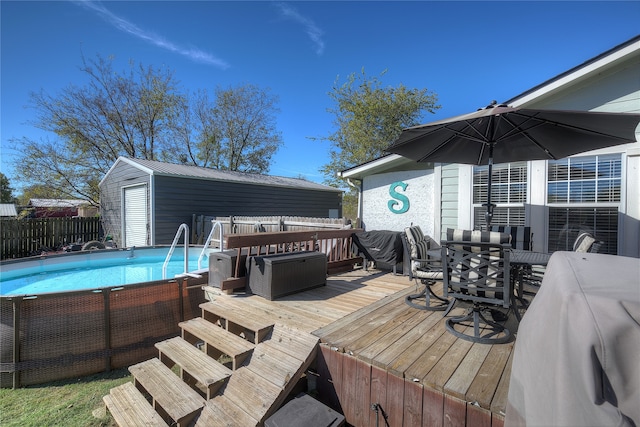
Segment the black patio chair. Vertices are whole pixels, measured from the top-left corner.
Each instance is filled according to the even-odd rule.
[[[490,344],[506,343],[513,339],[513,333],[503,326],[514,298],[510,281],[510,245],[506,243],[494,243],[463,241],[443,241],[442,246],[442,253],[444,276],[444,295],[453,299],[445,315],[458,303],[468,306],[467,315],[449,318],[446,321],[446,329],[455,336],[469,341]]]
[[[509,225],[492,224],[489,231],[495,232],[506,233],[511,236],[510,242],[513,249],[519,249],[531,251],[533,248],[533,234],[530,226],[516,225],[517,226]]]
[[[573,244],[572,248],[574,252],[602,253],[604,251],[605,243],[594,236],[592,232],[585,230],[579,230],[577,237]],[[523,270],[522,279],[525,285],[532,286],[538,288],[540,287],[544,274],[546,268],[530,268]]]
[[[405,300],[407,304],[414,308],[433,311],[445,311],[450,301],[438,295],[433,290],[433,286],[442,281],[443,277],[442,264],[440,258],[440,245],[434,240],[428,236],[425,236],[419,226],[406,227],[403,237],[406,246],[407,246],[410,257],[410,267],[409,278],[416,281],[416,287],[424,286],[420,292],[406,296]]]
[[[573,245],[573,252],[580,252],[601,253],[604,246],[604,242],[597,239],[590,231],[580,230],[576,239]]]

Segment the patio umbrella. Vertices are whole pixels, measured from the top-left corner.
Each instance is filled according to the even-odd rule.
[[[635,131],[640,119],[640,114],[530,109],[523,109],[493,104],[475,112],[404,129],[399,138],[385,150],[419,162],[438,162],[488,165],[488,188],[486,222],[490,226],[494,206],[491,202],[491,179],[493,163],[501,163],[530,160],[557,159],[592,150],[636,141]]]

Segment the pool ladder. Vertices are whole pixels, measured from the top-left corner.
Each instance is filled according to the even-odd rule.
[[[193,273],[189,273],[188,263],[189,241],[189,228],[187,224],[184,223],[179,226],[162,268],[162,275],[163,279],[166,279],[166,272],[168,264],[178,243],[181,235],[184,234],[184,269],[182,274],[175,275],[178,277],[189,276],[198,278],[202,276]],[[210,233],[198,259],[198,269],[201,269],[201,262],[213,238],[214,233],[217,228],[219,232],[219,239],[217,240],[219,243],[219,251],[223,251],[223,231],[221,222],[217,221],[217,222],[212,221],[213,225]]]
[[[213,239],[213,236],[217,227],[219,234],[217,241],[218,243],[218,251],[223,251],[223,247],[224,243],[223,238],[223,229],[221,221],[212,221],[212,228],[209,234],[202,250],[198,259],[198,270],[202,269],[201,262]]]

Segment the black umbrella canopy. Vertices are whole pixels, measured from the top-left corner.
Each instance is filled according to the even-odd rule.
[[[494,104],[475,112],[405,129],[400,136],[386,151],[397,154],[419,162],[459,163],[489,166],[488,175],[488,190],[486,220],[487,229],[490,225],[494,206],[491,201],[492,164],[531,160],[558,159],[583,152],[628,143],[636,142],[635,132],[640,120],[640,114],[578,111],[521,109]]]
[[[444,162],[483,165],[489,164],[491,155],[494,163],[502,163],[528,160],[557,159],[592,150],[636,141],[635,131],[640,119],[640,114],[578,111],[521,109],[498,105],[485,108],[472,113],[405,129],[400,136],[386,151],[398,154],[419,162]]]

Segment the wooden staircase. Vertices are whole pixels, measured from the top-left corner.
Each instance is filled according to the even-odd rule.
[[[212,427],[219,426],[261,426],[267,418],[277,411],[315,358],[318,339],[310,334],[278,325],[265,316],[235,308],[231,310],[216,300],[201,304],[202,317],[179,323],[183,335],[155,344],[159,351],[159,357],[129,367],[133,381],[112,389],[103,400],[119,426],[163,426],[167,425]]]

